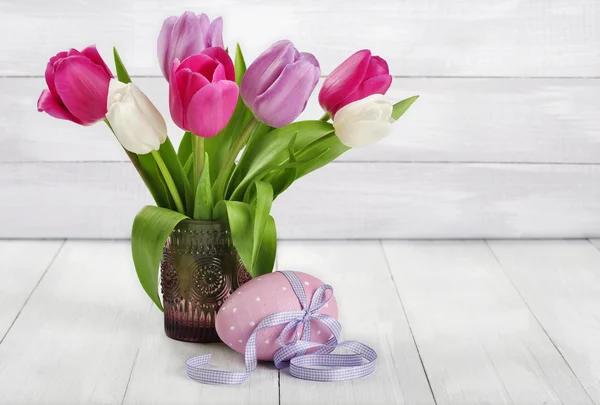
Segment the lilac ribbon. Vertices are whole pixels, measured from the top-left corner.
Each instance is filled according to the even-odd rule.
[[[339,381],[363,377],[373,372],[376,364],[377,354],[373,349],[359,342],[347,341],[340,343],[341,325],[337,320],[319,312],[327,303],[333,294],[331,285],[322,285],[313,295],[310,305],[308,307],[304,288],[295,273],[283,271],[282,273],[289,281],[302,306],[302,310],[278,313],[267,316],[257,325],[246,344],[245,351],[246,372],[232,372],[207,368],[210,363],[211,354],[189,358],[186,362],[186,373],[188,377],[199,382],[218,384],[243,384],[257,365],[256,346],[256,337],[259,330],[282,324],[286,325],[278,338],[278,342],[282,347],[275,352],[274,359],[275,366],[280,369],[289,366],[290,375],[301,379],[317,381]],[[311,328],[310,324],[313,319],[322,323],[330,330],[332,337],[324,344],[311,341]],[[343,348],[351,351],[355,354],[336,354],[330,353],[337,348]],[[293,331],[293,338],[290,343],[283,340]],[[307,349],[320,348],[312,354],[306,354]],[[327,291],[332,292],[326,297]],[[299,332],[302,327],[301,339]]]

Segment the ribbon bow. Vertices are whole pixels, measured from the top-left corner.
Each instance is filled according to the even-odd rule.
[[[189,358],[186,362],[186,373],[190,378],[200,382],[223,384],[240,384],[246,381],[257,365],[256,346],[256,337],[259,330],[282,324],[286,325],[278,337],[278,342],[281,347],[274,355],[274,363],[277,368],[290,367],[290,375],[302,379],[318,381],[338,381],[362,377],[370,374],[375,368],[377,354],[373,349],[361,343],[353,341],[339,342],[341,331],[341,324],[330,316],[319,313],[333,295],[332,287],[326,284],[317,289],[308,306],[304,289],[296,273],[283,271],[282,273],[289,281],[301,305],[302,310],[277,313],[267,316],[257,325],[246,344],[245,351],[246,372],[232,372],[206,368],[210,363],[210,354]],[[311,341],[311,320],[318,320],[330,330],[332,337],[324,344]],[[355,354],[334,354],[330,352],[339,347],[350,350]],[[285,340],[293,330],[293,339],[287,343]],[[311,354],[305,354],[310,348],[320,348]],[[369,362],[363,364],[363,358]]]

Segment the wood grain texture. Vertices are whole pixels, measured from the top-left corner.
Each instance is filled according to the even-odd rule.
[[[199,3],[186,0],[161,1],[157,0],[107,0],[101,3],[86,2],[31,0],[26,3],[1,0],[0,37],[7,39],[0,46],[0,75],[43,75],[47,58],[66,48],[96,43],[105,56],[109,56],[110,47],[117,46],[132,73],[140,75],[160,75],[156,58],[156,41],[163,19],[188,9],[207,13],[212,17],[222,14],[225,20],[226,41],[232,50],[235,41],[241,41],[250,61],[275,40],[286,38],[293,40],[300,50],[313,52],[321,62],[324,73],[328,73],[344,59],[358,49],[369,48],[389,60],[392,73],[397,75],[458,76],[552,76],[587,77],[600,75],[600,8],[595,0],[514,1],[504,0],[489,2],[471,0],[449,3],[444,0],[411,1],[407,0],[382,0],[367,2],[361,0],[303,1],[301,5],[293,0],[229,0]]]
[[[403,303],[438,405],[453,404],[541,404],[545,403],[583,405],[593,403],[562,357],[503,272],[484,241],[454,242],[414,242],[384,241],[384,246],[398,291]]]
[[[596,166],[497,164],[464,164],[334,163],[298,181],[275,202],[273,208],[280,238],[427,238],[596,237],[600,228],[600,168]],[[133,218],[142,206],[151,203],[150,196],[130,163],[42,163],[36,164],[1,164],[0,185],[4,197],[0,204],[0,237],[109,238],[128,238]],[[31,201],[37,202],[33,210]]]
[[[440,79],[396,78],[388,94],[391,100],[400,100],[418,93],[421,97],[397,124],[392,135],[374,146],[352,150],[340,157],[339,161],[482,162],[523,162],[600,163],[600,124],[596,106],[600,105],[600,80],[556,79]],[[95,161],[126,161],[127,157],[106,126],[101,123],[91,127],[82,127],[66,121],[57,120],[36,111],[36,101],[45,85],[42,78],[0,78],[0,110],[5,112],[0,119],[0,162]],[[175,146],[180,142],[182,131],[171,122],[168,104],[168,87],[163,78],[135,78],[136,82],[156,104],[169,124],[169,134]],[[323,114],[317,101],[318,88],[301,119],[316,119]]]
[[[399,299],[390,279],[390,274],[379,241],[362,242],[286,242],[279,244],[278,263],[280,269],[306,272],[333,286],[335,295],[340,307],[339,318],[343,328],[342,339],[360,341],[374,348],[378,353],[377,367],[373,374],[365,378],[329,384],[317,384],[292,378],[282,370],[281,377],[281,405],[304,404],[404,404],[416,405],[435,404]]]
[[[497,259],[547,333],[595,402],[600,403],[600,322],[600,252],[587,241],[558,241],[490,241],[489,243]]]
[[[2,263],[0,267],[0,308],[0,342],[2,341],[38,283],[46,271],[62,245],[63,241],[21,241],[1,240],[0,245],[0,256]]]
[[[125,393],[128,379],[145,327],[151,304],[139,284],[131,260],[129,242],[111,242],[67,241],[0,347],[0,397],[3,404],[120,404]]]
[[[168,338],[163,332],[163,313],[153,307],[148,325],[149,331],[142,341],[123,404],[127,405],[134,404],[146,405],[155,404],[175,404],[180,405],[206,403],[227,405],[231,404],[248,405],[252,404],[263,405],[277,405],[279,396],[278,371],[272,364],[260,363],[247,382],[239,386],[231,386],[200,384],[187,378],[185,372],[185,360],[193,356],[211,353],[211,364],[222,370],[241,371],[245,369],[243,356],[222,344],[195,344],[176,341]]]

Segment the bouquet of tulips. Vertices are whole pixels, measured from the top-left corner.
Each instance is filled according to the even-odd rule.
[[[273,271],[276,247],[276,227],[270,212],[272,202],[297,179],[327,164],[351,148],[373,144],[392,132],[392,126],[418,97],[412,97],[394,104],[383,97],[392,82],[387,63],[367,50],[358,51],[341,64],[325,80],[319,94],[319,102],[325,112],[321,119],[293,122],[303,111],[322,74],[317,59],[313,54],[298,51],[290,41],[282,40],[273,44],[247,67],[239,45],[235,49],[233,60],[223,42],[221,17],[211,21],[206,15],[186,12],[181,17],[167,17],[158,38],[158,56],[163,75],[168,83],[170,115],[175,124],[185,132],[177,151],[169,140],[164,118],[148,98],[132,81],[115,48],[116,79],[94,45],[79,51],[73,49],[59,53],[48,62],[45,74],[48,89],[43,90],[38,102],[38,111],[85,126],[104,120],[121,144],[157,204],[143,208],[135,218],[132,231],[132,250],[135,267],[144,289],[160,308],[158,292],[158,271],[163,249],[168,237],[177,224],[184,219],[228,221],[234,244],[248,272],[253,276]]]

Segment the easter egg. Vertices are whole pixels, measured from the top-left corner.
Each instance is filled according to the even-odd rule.
[[[243,285],[238,289],[224,302],[215,319],[216,330],[221,340],[227,345],[239,353],[244,354],[246,343],[256,327],[263,319],[269,315],[282,312],[302,310],[302,306],[289,281],[281,272],[275,272],[255,278]],[[262,329],[257,332],[256,346],[257,359],[262,360],[273,360],[274,353],[281,347],[277,340],[286,324],[283,324]],[[324,284],[320,279],[301,272],[294,272],[301,282],[309,305],[315,291]],[[326,343],[332,336],[330,330],[319,321],[312,319],[311,324],[311,340],[320,343]],[[319,312],[337,319],[338,315],[338,309],[335,297],[332,296],[327,303]],[[329,296],[332,292],[326,292],[324,298]]]

